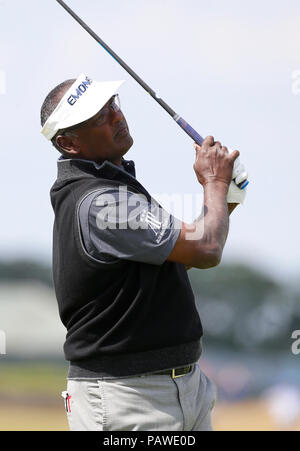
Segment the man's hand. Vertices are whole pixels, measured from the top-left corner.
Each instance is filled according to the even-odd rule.
[[[214,143],[214,138],[210,136],[204,140],[202,146],[198,146],[195,142],[194,146],[196,150],[196,160],[194,166],[195,173],[200,184],[204,187],[209,183],[222,182],[229,186],[232,180],[234,163],[239,156],[239,151],[233,151],[230,155],[227,148],[222,146],[219,142]]]
[[[194,166],[194,170],[198,180],[203,186],[204,192],[204,199],[203,210],[200,216],[191,224],[182,223],[180,233],[176,243],[172,251],[167,260],[183,264],[187,267],[195,267],[200,269],[204,269],[216,266],[221,260],[223,249],[227,238],[229,226],[229,209],[226,200],[228,190],[232,177],[234,162],[239,157],[239,152],[235,151],[229,154],[228,149],[224,147],[218,142],[215,143],[213,137],[208,137],[204,141],[201,147],[195,144],[196,154],[196,160]]]

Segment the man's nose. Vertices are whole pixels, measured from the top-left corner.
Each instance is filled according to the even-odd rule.
[[[113,125],[123,120],[124,118],[124,116],[121,110],[117,111],[110,110],[110,123]]]

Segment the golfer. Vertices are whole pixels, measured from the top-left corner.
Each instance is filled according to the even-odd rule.
[[[67,389],[63,394],[69,423],[71,430],[107,431],[192,431],[211,430],[211,413],[216,397],[214,384],[199,368],[198,361],[201,355],[202,327],[187,273],[189,267],[204,269],[219,265],[228,233],[230,212],[246,195],[232,182],[233,176],[240,180],[244,174],[244,168],[235,164],[239,151],[230,152],[211,137],[206,138],[201,148],[195,144],[196,158],[194,169],[197,178],[204,190],[204,210],[192,224],[184,223],[162,208],[137,179],[133,162],[123,158],[134,143],[120,106],[118,93],[123,81],[97,82],[82,74],[76,79],[68,80],[53,89],[46,98],[41,109],[42,134],[60,151],[57,179],[51,190],[51,200],[55,215],[53,238],[53,276],[60,317],[67,330],[64,352],[69,365]],[[157,159],[150,169],[154,176]]]

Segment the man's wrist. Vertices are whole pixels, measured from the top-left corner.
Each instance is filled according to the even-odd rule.
[[[204,187],[203,185],[204,191],[204,204],[214,209],[218,208],[223,205],[224,211],[228,211],[227,208],[227,203],[226,201],[228,193],[228,184],[224,181],[216,181],[212,182],[208,182]]]
[[[223,191],[227,193],[229,188],[229,186],[227,182],[223,180],[217,179],[213,179],[215,180],[210,180],[203,184],[203,188],[206,192],[207,190],[211,191]]]

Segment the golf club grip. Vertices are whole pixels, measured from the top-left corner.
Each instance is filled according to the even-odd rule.
[[[203,137],[196,132],[182,117],[178,117],[180,118],[175,118],[175,120],[182,129],[199,145],[203,145],[202,144],[204,140]]]
[[[202,144],[204,140],[203,137],[196,132],[182,117],[177,116],[174,119],[183,130],[199,145],[203,145]],[[246,180],[236,185],[242,190],[246,188],[248,186],[249,182],[250,181]],[[234,181],[235,183],[235,178]]]

